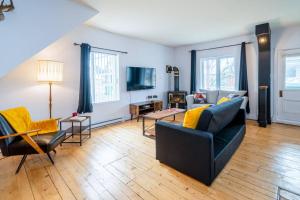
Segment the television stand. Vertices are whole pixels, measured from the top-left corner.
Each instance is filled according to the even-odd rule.
[[[162,110],[163,105],[163,101],[161,100],[154,100],[150,101],[147,101],[134,103],[130,104],[130,107],[131,121],[135,115],[137,117],[137,121],[139,121],[139,117],[149,113],[157,111]]]

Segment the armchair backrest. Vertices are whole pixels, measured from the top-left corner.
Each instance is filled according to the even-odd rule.
[[[5,110],[0,111],[0,113],[6,120],[15,131],[19,133],[25,132],[29,130],[32,122],[30,114],[28,110],[24,107],[16,107],[18,108],[13,108]]]

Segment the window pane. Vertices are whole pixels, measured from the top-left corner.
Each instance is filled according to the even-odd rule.
[[[288,89],[300,89],[300,56],[287,56],[285,62],[285,88]]]
[[[234,59],[233,57],[229,57],[227,58],[221,58],[220,61],[220,89],[225,90],[235,90],[235,68]]]
[[[216,74],[217,72],[216,59],[204,59],[201,61],[202,69],[202,88],[205,89],[212,90],[217,89],[217,78]]]
[[[103,53],[95,52],[91,52],[91,72],[92,92],[93,102],[96,103],[107,102],[112,101],[119,100],[119,59],[118,55]]]

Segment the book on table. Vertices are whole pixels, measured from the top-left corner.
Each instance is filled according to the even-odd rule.
[[[82,121],[86,120],[86,117],[82,116],[73,116],[75,117],[71,117],[70,120],[75,121]]]

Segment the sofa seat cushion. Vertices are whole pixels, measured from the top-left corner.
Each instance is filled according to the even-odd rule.
[[[197,126],[196,129],[213,133],[215,135],[228,125],[234,118],[240,109],[241,103],[242,105],[243,99],[239,97],[235,98],[230,101],[217,105],[210,107],[203,111]]]
[[[241,128],[242,128],[242,125],[236,125],[232,126],[229,126],[223,129],[221,132],[214,136],[214,157],[217,157],[227,144],[239,133]]]
[[[214,170],[215,177],[220,173],[230,159],[233,154],[239,146],[245,134],[245,125],[235,125],[233,126],[229,126],[222,130],[222,135],[218,135],[216,139],[214,139],[214,161],[215,165]]]
[[[66,136],[66,132],[64,131],[58,131],[58,132],[33,136],[32,137],[32,138],[39,146],[44,152],[49,152],[56,148],[60,143],[62,143]],[[31,154],[35,154],[37,153],[26,141],[21,138],[20,138],[18,139],[17,139],[8,146],[8,150],[10,155],[14,155]]]

